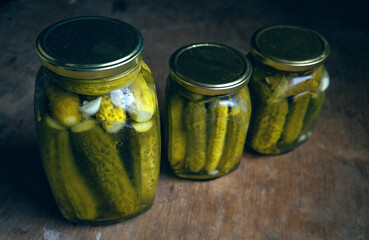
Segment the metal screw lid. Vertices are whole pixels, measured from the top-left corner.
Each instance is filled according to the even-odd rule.
[[[315,67],[323,63],[329,54],[330,48],[328,43],[323,36],[312,30],[300,27],[284,25],[277,25],[263,28],[258,31],[252,36],[250,45],[253,57],[264,64],[279,70],[288,71],[304,71]]]
[[[44,66],[57,74],[67,77],[82,79],[91,79],[108,77],[123,73],[135,67],[142,60],[143,42],[142,35],[132,26],[124,22],[115,19],[104,17],[79,17],[61,21],[50,26],[40,33],[36,41],[36,47],[39,59]]]
[[[187,90],[197,93],[207,95],[214,95],[227,94],[238,90],[245,85],[250,77],[252,69],[250,62],[242,53],[228,46],[214,43],[199,43],[182,47],[172,54],[169,61],[170,69],[170,74],[174,80]]]

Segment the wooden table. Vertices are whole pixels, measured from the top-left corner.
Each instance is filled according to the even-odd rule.
[[[125,0],[93,1],[71,0],[56,1],[38,0],[33,1],[17,0],[2,4],[0,11],[0,232],[0,240],[35,239],[55,240],[92,239],[300,239],[369,239],[369,93],[368,28],[365,29],[365,12],[360,4],[312,0],[296,3],[285,0],[277,1],[186,1],[133,1]],[[36,139],[33,117],[33,99],[34,81],[39,64],[35,50],[35,40],[40,31],[50,24],[63,19],[82,15],[103,15],[127,21],[138,28],[145,38],[145,59],[152,70],[157,86],[161,110],[164,105],[164,87],[167,74],[169,56],[178,48],[189,43],[207,41],[227,44],[245,53],[249,51],[249,40],[252,33],[265,25],[286,23],[313,28],[326,37],[331,44],[332,52],[326,64],[331,76],[331,82],[324,105],[313,136],[307,143],[289,153],[279,156],[265,156],[257,155],[246,150],[238,170],[224,177],[211,181],[190,181],[177,178],[170,172],[166,159],[162,159],[162,166],[155,203],[147,213],[125,222],[108,226],[76,225],[65,220],[60,214],[54,201],[41,165]]]

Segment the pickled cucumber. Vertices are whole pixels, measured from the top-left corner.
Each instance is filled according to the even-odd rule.
[[[115,106],[112,102],[111,97],[107,95],[103,95],[101,99],[101,104],[99,109],[97,113],[96,114],[96,118],[97,120],[102,122],[102,125],[105,130],[109,133],[115,133],[119,131],[123,126],[126,121],[126,114],[125,110],[119,107]]]
[[[233,169],[239,162],[242,156],[247,133],[250,119],[251,115],[251,102],[249,92],[247,88],[242,88],[239,93],[235,95],[230,98],[230,103],[231,103],[227,128],[226,142],[222,159],[218,166],[219,171],[226,173]]]
[[[304,93],[294,96],[292,101],[290,104],[283,133],[280,142],[277,144],[282,147],[290,145],[298,139],[300,135],[304,120],[306,112],[308,107],[311,94],[310,92],[304,92]]]
[[[255,150],[261,153],[268,154],[276,154],[280,152],[276,145],[282,134],[284,127],[289,106],[287,100],[281,96],[285,91],[288,85],[287,79],[278,75],[273,75],[277,77],[269,77],[265,78],[268,83],[264,83],[261,79],[253,79],[252,86],[255,91],[253,97],[254,106],[251,120],[250,131],[247,140],[248,144]],[[274,86],[272,90],[270,86]]]
[[[306,112],[302,131],[300,132],[304,133],[309,130],[313,128],[316,121],[319,115],[321,109],[323,105],[325,94],[324,92],[312,92],[308,107]]]
[[[147,121],[151,119],[156,109],[156,99],[154,90],[149,87],[141,73],[138,77],[130,86],[130,91],[128,95],[132,95],[133,99],[129,99],[127,102],[127,110],[132,119],[133,119],[137,122],[143,122]]]
[[[141,67],[142,65],[141,71],[142,75],[146,81],[149,86],[150,87],[154,87],[154,82],[151,71],[147,64],[143,61],[141,61]]]
[[[250,133],[249,137],[247,141],[252,148],[261,153],[270,154],[276,154],[280,152],[276,145],[282,134],[284,127],[288,110],[289,105],[286,99],[281,98],[267,104],[257,104],[254,108],[254,116],[252,120],[250,129]]]
[[[257,96],[259,101],[265,102],[271,99],[275,99],[276,98],[281,97],[286,90],[288,86],[288,81],[283,74],[276,74],[265,76],[265,73],[261,71],[256,69],[252,76],[251,85],[254,92],[254,95]]]
[[[141,201],[143,207],[150,206],[152,203],[155,197],[157,185],[157,181],[159,172],[160,146],[160,139],[158,135],[159,131],[158,127],[151,121],[131,124],[133,128],[130,137],[130,145],[132,157],[133,158],[134,180],[135,185],[140,189]]]
[[[150,73],[151,76],[151,71],[147,64],[145,64],[147,63],[142,60],[141,63],[142,70],[143,72],[147,72]]]
[[[197,104],[199,103],[189,101],[185,107],[184,112],[184,122],[185,128],[187,135],[185,166],[189,171],[194,172],[199,172],[204,166],[206,162],[206,148],[207,144],[206,127],[206,108],[204,104]]]
[[[43,132],[44,136],[40,138],[42,140],[40,147],[44,165],[52,190],[64,216],[69,219],[75,219],[76,217],[81,220],[94,220],[97,216],[97,211],[98,205],[91,190],[87,185],[77,167],[72,151],[68,133],[64,127],[59,124],[53,119],[48,116],[45,119]]]
[[[64,128],[58,124],[53,120],[52,124],[56,126],[47,126],[45,120],[40,124],[42,125],[38,128],[39,142],[40,152],[43,162],[43,166],[45,170],[48,180],[50,186],[53,192],[53,194],[63,215],[68,219],[72,219],[75,217],[75,213],[70,201],[69,200],[65,184],[64,184],[60,165],[64,159],[68,159],[73,155],[68,155],[69,150],[65,151],[65,142],[69,143],[68,142],[68,135]]]
[[[207,158],[205,168],[206,171],[211,172],[217,169],[218,164],[221,159],[223,151],[226,135],[227,128],[228,114],[228,106],[226,101],[219,100],[215,100],[209,104],[208,110],[209,118],[208,122],[209,124],[209,131],[207,153]]]
[[[170,108],[168,112],[169,116],[169,121],[171,125],[172,129],[169,130],[168,158],[173,169],[177,170],[183,169],[185,163],[184,158],[185,160],[186,148],[186,134],[184,130],[184,123],[183,118],[184,118],[183,114],[185,101],[183,97],[179,94],[175,94],[170,97],[169,104],[169,108]]]
[[[64,125],[68,127],[75,125],[81,121],[82,115],[79,111],[79,104],[80,104],[78,96],[72,93],[67,92],[50,84],[46,88],[46,92],[49,99],[49,106],[52,117],[53,117],[59,121]]]
[[[92,120],[87,120],[76,125],[71,128],[71,134],[74,146],[81,156],[84,156],[84,160],[92,175],[96,180],[106,200],[110,205],[113,210],[123,215],[128,216],[134,214],[138,209],[138,203],[137,194],[130,181],[119,155],[117,148],[117,142],[111,138]]]

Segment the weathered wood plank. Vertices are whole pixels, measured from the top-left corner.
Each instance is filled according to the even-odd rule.
[[[210,3],[199,1],[130,1],[126,0],[92,1],[73,0],[53,1],[39,0],[33,1],[20,0],[7,3],[0,10],[0,240],[11,239],[68,239],[289,239],[369,239],[369,233],[369,90],[368,33],[361,22],[363,10],[354,4],[349,10],[343,2],[332,5],[318,1],[309,1],[301,5],[285,1],[227,1],[215,0]],[[213,41],[227,44],[247,54],[249,38],[254,31],[263,26],[276,23],[297,24],[313,28],[323,34],[331,42],[332,52],[326,64],[331,76],[331,85],[313,137],[304,145],[289,153],[279,156],[265,157],[246,151],[239,169],[230,175],[211,181],[189,181],[174,177],[169,170],[165,159],[163,159],[156,201],[151,210],[140,216],[122,223],[109,226],[93,226],[73,224],[63,219],[55,205],[43,171],[37,147],[33,118],[33,97],[34,81],[39,64],[35,51],[34,43],[38,33],[50,24],[63,19],[82,15],[102,15],[116,18],[129,22],[138,28],[145,38],[145,58],[151,68],[157,84],[160,108],[164,111],[164,92],[170,54],[178,48],[186,44],[203,41]]]

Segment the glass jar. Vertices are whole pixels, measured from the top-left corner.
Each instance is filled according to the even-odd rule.
[[[327,41],[319,34],[311,30],[299,27],[282,25],[263,28],[253,35],[251,41],[251,56],[254,71],[250,83],[250,90],[252,98],[253,110],[250,126],[250,131],[247,138],[247,144],[256,151],[263,154],[281,154],[292,150],[309,139],[323,103],[325,95],[325,91],[329,84],[329,76],[323,65],[330,51]]]
[[[167,101],[167,127],[166,131],[167,139],[168,160],[174,173],[179,177],[191,179],[210,179],[222,176],[234,170],[238,167],[242,155],[251,112],[251,103],[247,83],[251,74],[251,64],[244,55],[229,46],[211,43],[201,43],[183,47],[176,51],[170,58],[170,72],[167,82],[166,93]]]
[[[147,211],[153,203],[156,192],[160,163],[160,123],[155,86],[150,69],[142,60],[143,42],[141,34],[129,24],[113,19],[101,17],[79,17],[59,22],[47,28],[39,35],[36,45],[38,56],[43,66],[39,70],[36,82],[34,104],[36,127],[40,153],[48,180],[60,211],[68,220],[78,223],[108,224],[121,221]]]

